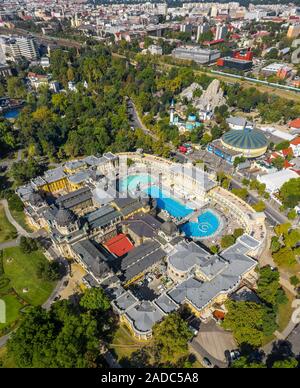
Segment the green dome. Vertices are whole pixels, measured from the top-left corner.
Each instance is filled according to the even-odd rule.
[[[265,147],[268,145],[268,141],[264,134],[256,130],[252,129],[246,129],[242,130],[231,130],[223,135],[222,139],[224,143],[235,148],[240,149],[260,149]]]

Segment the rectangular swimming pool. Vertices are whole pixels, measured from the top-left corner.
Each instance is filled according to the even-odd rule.
[[[153,198],[157,199],[157,205],[159,209],[165,210],[172,216],[179,219],[185,217],[193,212],[194,210],[184,205],[172,198],[166,196],[160,188],[156,186],[152,186],[147,189],[144,191],[148,194]]]

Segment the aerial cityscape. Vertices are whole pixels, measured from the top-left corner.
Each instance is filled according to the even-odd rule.
[[[169,382],[198,382],[198,374],[189,374],[189,370],[224,368],[235,369],[300,368],[300,1],[243,0],[239,2],[104,0],[0,0],[0,368],[90,368],[115,371],[100,381],[134,384],[135,375],[119,375],[124,368],[141,369],[166,368],[165,379],[172,370],[186,369],[185,375],[173,375]]]

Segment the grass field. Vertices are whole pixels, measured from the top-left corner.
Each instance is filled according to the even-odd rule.
[[[0,243],[11,240],[15,238],[16,238],[16,234],[17,232],[14,226],[12,225],[11,225],[6,216],[5,213],[4,209],[2,205],[0,205]]]
[[[282,332],[287,326],[288,325],[291,318],[293,312],[292,303],[295,297],[289,291],[285,289],[286,294],[288,298],[288,302],[287,304],[283,304],[279,306],[278,315],[277,319],[279,328],[278,329],[279,332]]]
[[[45,261],[46,259],[40,250],[38,251],[27,254],[23,253],[19,247],[4,249],[3,262],[5,276],[9,278],[11,282],[11,285],[19,296],[29,304],[36,306],[44,303],[51,293],[54,287],[54,283],[45,281],[38,278],[36,274],[37,267],[39,263]],[[23,292],[24,288],[28,290],[28,292]]]
[[[19,211],[14,210],[10,209],[11,213],[11,214],[17,223],[21,226],[28,232],[32,232],[32,228],[27,224],[26,219],[24,212],[24,211],[19,212]]]
[[[123,358],[131,357],[129,356],[135,351],[141,349],[144,345],[145,347],[145,342],[136,340],[131,334],[126,326],[121,324],[117,330],[114,336],[112,343],[111,348],[117,357],[118,361],[119,361]]]
[[[0,347],[0,368],[14,368],[16,367],[14,361],[7,355],[7,351],[6,347],[2,347],[1,349]]]
[[[38,264],[43,261],[47,260],[44,256],[41,251],[38,251],[27,254],[23,253],[18,246],[15,248],[4,249],[2,258],[4,273],[0,278],[0,298],[6,303],[6,324],[0,324],[0,336],[10,331],[16,327],[22,314],[21,309],[28,305],[36,306],[41,305],[47,300],[55,286],[55,282],[44,281],[38,278],[36,273]]]

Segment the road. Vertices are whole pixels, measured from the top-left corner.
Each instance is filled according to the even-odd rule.
[[[266,215],[268,222],[272,225],[280,224],[288,222],[288,221],[287,217],[286,217],[271,206],[265,201],[266,208],[264,212]],[[259,200],[259,199],[256,195],[251,192],[248,191],[249,193],[247,202],[251,205],[256,204]],[[244,186],[234,178],[231,179],[231,184],[233,188],[244,188]]]
[[[149,136],[155,141],[160,141],[157,136],[144,125],[140,117],[136,107],[134,103],[131,99],[128,99],[127,103],[128,111],[129,115],[130,113],[130,125],[135,129],[139,128],[142,129],[145,134]],[[176,150],[172,143],[168,143],[165,145],[168,145],[172,151],[172,156],[176,158],[176,160],[180,163],[184,163],[188,160],[186,156]]]

